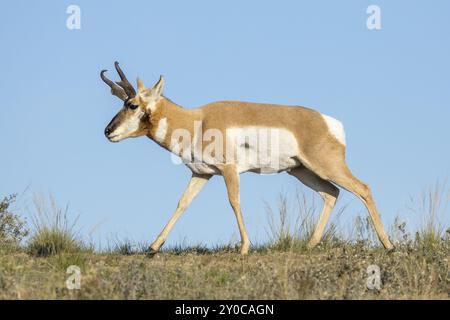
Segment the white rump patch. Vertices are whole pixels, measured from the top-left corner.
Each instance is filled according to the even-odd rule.
[[[342,123],[338,120],[326,115],[322,115],[327,125],[330,132],[339,142],[345,146],[346,145],[346,141],[344,128]]]
[[[155,140],[159,143],[163,143],[165,139],[167,132],[167,119],[165,118],[163,118],[159,120],[157,129],[155,135]]]

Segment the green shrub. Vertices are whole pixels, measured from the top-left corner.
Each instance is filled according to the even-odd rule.
[[[3,249],[19,248],[22,240],[25,237],[29,234],[25,221],[23,220],[17,215],[9,211],[11,205],[15,200],[17,195],[11,195],[4,198],[0,203],[0,248]]]

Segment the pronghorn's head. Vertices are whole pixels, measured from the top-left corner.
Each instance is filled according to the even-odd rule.
[[[121,79],[122,80],[115,83],[107,78],[104,74],[107,70],[103,70],[100,75],[102,79],[107,85],[111,87],[111,93],[121,99],[124,103],[123,107],[111,121],[105,129],[105,136],[112,142],[117,142],[127,138],[147,135],[148,132],[149,118],[157,107],[158,103],[161,99],[164,82],[163,76],[161,76],[158,82],[151,88],[146,88],[141,80],[137,79],[137,86],[138,90],[137,94],[133,87],[129,82],[120,68],[117,61],[115,67]]]

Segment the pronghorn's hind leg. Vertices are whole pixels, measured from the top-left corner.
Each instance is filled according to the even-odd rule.
[[[301,166],[291,170],[289,174],[297,178],[304,184],[319,193],[322,198],[324,202],[324,205],[318,221],[312,236],[308,244],[308,248],[313,248],[320,242],[331,213],[335,205],[337,198],[339,194],[339,189],[329,182],[321,178],[317,175],[305,167]]]
[[[334,170],[327,175],[329,180],[356,195],[365,205],[371,217],[374,227],[379,239],[385,248],[389,250],[394,248],[387,235],[383,226],[380,216],[378,212],[369,186],[358,179],[352,174],[345,163],[343,162],[338,170]]]
[[[353,176],[345,161],[345,146],[335,143],[321,144],[320,150],[316,149],[308,153],[307,160],[308,168],[323,179],[331,182],[347,190],[357,196],[365,205],[371,217],[374,227],[379,239],[386,249],[394,249],[386,233],[375,205],[369,186]]]
[[[387,250],[394,249],[384,229],[379,213],[376,208],[369,186],[358,179],[352,174],[347,165],[345,159],[345,144],[337,139],[323,139],[320,144],[316,144],[308,148],[303,150],[302,159],[302,163],[310,170],[321,178],[347,190],[357,196],[365,205],[370,215],[376,232],[379,239]]]

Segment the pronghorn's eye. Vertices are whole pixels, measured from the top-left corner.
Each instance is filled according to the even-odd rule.
[[[129,102],[125,104],[127,105],[126,106],[132,110],[134,110],[138,108],[138,105],[135,105]]]

